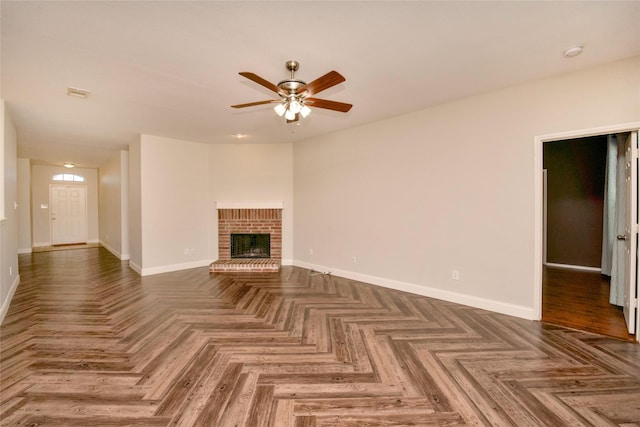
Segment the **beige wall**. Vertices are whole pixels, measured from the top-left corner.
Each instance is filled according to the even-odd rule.
[[[142,271],[142,217],[141,194],[141,178],[142,174],[141,165],[141,142],[137,141],[129,145],[129,162],[128,167],[129,171],[128,178],[129,182],[128,189],[128,217],[129,221],[128,228],[129,250],[129,264],[139,275]]]
[[[210,187],[211,191],[209,200],[213,203],[208,205],[214,209],[210,212],[209,221],[213,231],[211,244],[213,260],[217,259],[217,212],[215,208],[215,202],[239,201],[244,202],[268,202],[283,201],[282,255],[283,263],[291,263],[293,255],[293,146],[290,142],[281,144],[221,144],[209,146],[209,163],[208,167]]]
[[[32,249],[31,226],[31,167],[29,159],[22,159],[17,159],[18,173],[18,180],[17,184],[18,192],[18,253],[31,253]]]
[[[42,165],[32,165],[31,171],[32,219],[32,232],[33,246],[45,246],[50,244],[50,215],[49,200],[50,185],[83,185],[87,187],[87,223],[88,231],[87,238],[88,242],[99,242],[98,197],[98,169],[81,168],[67,169],[62,166]],[[53,175],[60,173],[72,173],[85,177],[85,181],[81,183],[71,183],[52,180]]]
[[[5,108],[4,101],[0,99],[0,161],[2,161],[0,172],[2,190],[0,195],[4,195],[3,203],[4,207],[4,219],[0,211],[0,324],[8,310],[13,295],[19,283],[18,260],[17,254],[18,242],[18,224],[16,202],[17,204],[17,137],[16,130]]]
[[[143,275],[207,265],[211,262],[208,244],[210,232],[207,212],[210,205],[207,176],[208,148],[206,144],[147,135],[142,135],[140,147],[140,167],[141,235],[142,260],[141,271]]]
[[[99,202],[100,230],[100,240],[101,244],[119,258],[124,260],[129,259],[128,236],[128,228],[126,218],[128,211],[128,199],[127,195],[128,187],[128,152],[120,151],[100,168],[99,179],[100,183],[99,188],[100,195]]]
[[[640,57],[580,72],[555,77],[473,97],[293,144],[236,144],[210,145],[145,135],[130,147],[128,165],[121,163],[120,168],[128,169],[128,220],[130,265],[144,275],[204,265],[217,258],[216,201],[284,201],[283,224],[283,260],[314,268],[330,269],[339,275],[525,317],[534,317],[535,235],[535,138],[540,135],[640,121]],[[44,228],[40,205],[48,202],[49,167],[32,167],[33,242],[49,242],[48,209]],[[11,216],[2,224],[1,293],[3,303],[8,295],[8,265],[17,279],[17,238]],[[15,130],[11,124],[3,131],[5,160],[5,202],[12,207],[15,196]],[[90,239],[98,239],[98,202],[95,196],[95,213],[90,212]],[[460,280],[451,280],[453,269],[460,271]],[[97,196],[97,174],[95,170],[95,191],[88,194]],[[128,229],[122,219],[120,229]]]
[[[529,318],[535,318],[534,301],[534,227],[535,137],[539,135],[636,121],[640,120],[640,57],[580,72],[564,75],[481,95],[298,143],[294,147],[295,254],[296,264],[323,269],[332,269],[336,274]],[[459,270],[460,280],[451,280],[452,270]]]
[[[140,144],[131,144],[129,153],[130,169],[129,202],[131,267],[143,275],[153,274],[205,265],[217,259],[217,217],[216,202],[267,202],[284,201],[283,218],[283,262],[292,262],[293,252],[293,153],[291,144],[216,144],[210,145],[142,134]]]

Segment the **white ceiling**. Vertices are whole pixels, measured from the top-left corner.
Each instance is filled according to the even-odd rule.
[[[99,166],[116,150],[124,149],[142,133],[209,143],[238,143],[231,135],[239,132],[249,136],[242,142],[271,143],[295,141],[401,114],[459,98],[604,63],[640,54],[640,1],[541,2],[415,2],[394,1],[198,2],[177,1],[169,2],[122,1],[86,2],[6,1],[1,2],[2,97],[18,130],[18,156],[52,164],[70,161],[86,166]],[[347,81],[316,96],[355,104],[348,114],[316,109],[298,125],[286,125],[268,105],[236,110],[229,105],[275,98],[273,93],[237,74],[249,70],[274,83],[289,77],[283,63],[292,58],[302,63],[296,77],[309,82],[333,69],[345,76]],[[564,59],[561,51],[574,44],[584,44],[584,54],[572,59]],[[69,85],[91,91],[87,100],[66,96]]]

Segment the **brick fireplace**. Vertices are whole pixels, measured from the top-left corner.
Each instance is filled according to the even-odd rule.
[[[280,269],[282,254],[282,202],[268,203],[231,203],[217,202],[218,220],[218,253],[219,259],[210,265],[210,272],[276,272]],[[269,235],[270,243],[270,253],[268,258],[232,258],[231,251],[231,234],[244,234]]]

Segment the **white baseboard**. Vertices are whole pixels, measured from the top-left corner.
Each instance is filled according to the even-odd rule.
[[[114,248],[112,247],[108,244],[106,242],[100,241],[99,244],[110,252],[115,256],[121,260],[129,260],[129,254],[122,254]]]
[[[32,253],[32,248],[19,248],[17,251],[18,254],[28,254]]]
[[[20,282],[20,275],[18,274],[14,280],[5,299],[0,307],[0,324],[2,323],[8,311],[13,297],[17,289]]]
[[[544,263],[545,266],[550,267],[568,269],[584,271],[598,272],[602,272],[601,268],[595,267],[582,266],[552,263]]]
[[[121,256],[120,252],[105,242],[101,241],[100,240],[99,244],[110,252],[115,256],[120,259],[122,259]]]
[[[198,261],[169,265],[154,267],[145,268],[141,268],[139,272],[135,268],[131,267],[142,276],[146,276],[170,272],[183,270],[200,267],[208,266],[214,261],[210,260],[198,260]]]
[[[342,270],[324,266],[307,263],[302,261],[295,260],[293,265],[345,278],[388,288],[455,303],[469,306],[516,317],[528,320],[537,320],[535,316],[533,307],[522,306],[478,297],[444,290],[438,288],[399,281],[381,277],[367,275],[346,270]]]
[[[281,265],[285,265],[290,266],[294,265],[294,260],[290,259],[282,259],[281,261]]]
[[[129,267],[137,273],[137,274],[142,275],[142,268],[137,264],[133,262],[129,259]]]
[[[34,242],[33,245],[33,247],[39,247],[52,246],[50,242]]]

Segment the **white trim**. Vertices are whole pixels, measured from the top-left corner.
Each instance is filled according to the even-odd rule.
[[[11,286],[7,295],[0,308],[0,324],[2,323],[9,309],[11,302],[20,282],[20,276],[18,273]]]
[[[36,247],[43,247],[52,246],[51,243],[52,242],[34,242],[33,245],[34,249]]]
[[[101,241],[99,242],[102,247],[106,249],[115,256],[120,259],[122,259],[121,256],[120,252],[105,242]]]
[[[129,268],[130,268],[136,272],[137,274],[142,275],[142,268],[137,264],[129,260]]]
[[[19,248],[17,251],[18,254],[28,254],[32,253],[32,248]]]
[[[601,272],[601,268],[585,266],[573,265],[554,263],[547,263],[549,262],[543,264],[548,267],[567,269],[584,271],[597,272]]]
[[[346,270],[335,269],[330,267],[312,264],[301,261],[294,260],[294,265],[300,267],[337,276],[366,283],[406,292],[427,297],[469,306],[512,316],[529,320],[534,320],[534,312],[532,308],[463,294],[444,290],[434,287],[421,285],[374,276],[359,273]]]
[[[99,244],[110,252],[115,256],[121,260],[129,260],[129,254],[122,254],[118,251],[106,243],[100,240]]]
[[[178,271],[200,267],[208,266],[214,261],[210,260],[201,260],[192,262],[154,267],[146,268],[142,268],[140,274],[141,276],[145,276],[158,274],[170,272]]]
[[[639,122],[635,122],[592,128],[581,130],[576,130],[556,133],[537,136],[536,139],[542,142],[548,142],[565,140],[570,139],[584,138],[594,136],[607,135],[615,133],[633,132],[640,129],[640,120]]]
[[[634,131],[640,129],[640,122],[633,122],[629,123],[580,130],[576,130],[536,136],[534,138],[534,251],[533,299],[534,305],[534,320],[540,320],[542,316],[542,275],[543,261],[542,244],[543,235],[542,231],[543,227],[542,197],[543,144],[547,142],[570,139],[580,138],[592,136]]]
[[[0,224],[4,223],[7,218],[5,208],[5,187],[4,183],[5,177],[5,151],[7,143],[5,140],[6,132],[6,124],[5,122],[9,120],[8,115],[5,109],[5,100],[0,98],[0,177],[2,177],[0,188]]]
[[[544,168],[542,172],[543,174],[543,227],[542,231],[543,235],[543,240],[542,244],[543,246],[543,262],[546,264],[548,261],[548,232],[547,228],[548,216],[548,170]]]
[[[283,209],[284,205],[284,201],[216,201],[216,209]]]
[[[294,262],[294,260],[290,259],[282,259],[281,261],[281,265],[285,266],[291,266],[295,265]]]

